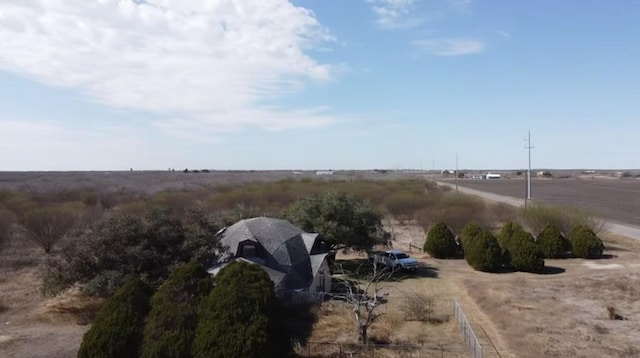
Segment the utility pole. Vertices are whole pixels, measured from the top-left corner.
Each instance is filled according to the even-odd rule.
[[[432,159],[432,180],[435,184],[436,181],[435,176],[436,178],[435,167],[435,159]]]
[[[525,201],[525,208],[528,200],[531,200],[531,149],[536,148],[531,145],[531,136],[530,131],[528,131],[528,135],[526,139],[527,143],[525,147],[528,151],[528,162],[527,183],[527,191]]]
[[[458,152],[456,152],[456,162],[455,179],[456,193],[458,193],[458,175],[459,177],[458,168]]]

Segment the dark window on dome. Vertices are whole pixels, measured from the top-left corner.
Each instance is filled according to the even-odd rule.
[[[256,257],[256,245],[252,244],[246,244],[242,246],[242,251],[240,256],[245,257]]]

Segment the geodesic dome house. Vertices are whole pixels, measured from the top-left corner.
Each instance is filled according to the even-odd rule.
[[[330,290],[330,276],[327,260],[329,248],[320,235],[306,232],[285,220],[263,217],[258,217],[240,221],[225,229],[221,230],[218,234],[222,244],[228,247],[230,257],[224,263],[209,270],[214,275],[223,267],[231,261],[238,259],[260,265],[267,272],[279,291],[296,290],[326,291]]]

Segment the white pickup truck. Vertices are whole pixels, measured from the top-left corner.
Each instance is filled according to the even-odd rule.
[[[384,266],[392,269],[393,270],[402,270],[415,271],[418,267],[418,263],[416,259],[410,257],[405,253],[401,251],[397,250],[391,250],[387,251],[372,251],[368,252],[368,257],[370,262],[384,265]]]

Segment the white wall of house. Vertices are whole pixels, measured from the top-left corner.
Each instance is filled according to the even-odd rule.
[[[331,275],[328,263],[326,259],[325,259],[313,280],[313,282],[309,288],[309,292],[331,292]]]

